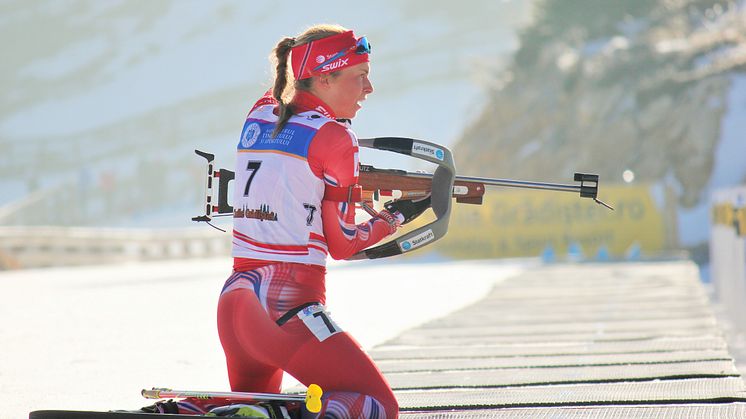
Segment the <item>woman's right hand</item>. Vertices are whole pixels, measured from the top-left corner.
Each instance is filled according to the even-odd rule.
[[[401,214],[394,214],[387,210],[381,210],[377,215],[377,217],[385,221],[389,224],[390,230],[389,234],[393,234],[403,223],[404,219]]]

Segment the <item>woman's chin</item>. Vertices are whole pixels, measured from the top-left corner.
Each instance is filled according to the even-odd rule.
[[[357,113],[361,108],[362,110],[362,105],[357,103],[356,103],[352,110],[350,111],[351,115],[349,118],[353,118]]]
[[[337,118],[340,119],[353,119],[361,108],[361,106],[356,106],[356,108],[352,110],[345,112],[341,112],[337,114]]]

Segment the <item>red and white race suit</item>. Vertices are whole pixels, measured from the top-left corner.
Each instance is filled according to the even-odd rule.
[[[386,221],[392,217],[388,212],[356,226],[354,203],[324,199],[326,188],[347,188],[358,183],[358,145],[356,137],[346,124],[339,122],[321,100],[306,92],[298,92],[291,105],[294,113],[282,131],[273,137],[277,119],[276,103],[269,93],[260,99],[248,114],[237,149],[237,162],[234,185],[233,273],[225,283],[218,305],[218,331],[225,352],[232,391],[249,392],[280,392],[283,371],[288,372],[304,384],[318,383],[324,391],[321,416],[340,417],[392,418],[398,416],[398,404],[388,384],[376,366],[355,340],[332,320],[325,308],[325,266],[327,254],[337,259],[346,258],[374,244],[395,231],[397,224]],[[201,401],[187,400],[179,405],[185,411],[199,412]]]

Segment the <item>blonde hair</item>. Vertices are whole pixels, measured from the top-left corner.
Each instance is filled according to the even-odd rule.
[[[286,37],[279,41],[270,58],[275,63],[275,73],[272,93],[279,105],[279,118],[272,135],[274,137],[283,129],[289,119],[293,115],[293,111],[288,104],[296,90],[311,90],[312,77],[296,81],[292,73],[292,68],[288,64],[290,52],[293,47],[304,45],[310,42],[348,31],[349,30],[337,24],[320,24],[309,27],[301,34],[295,38]]]

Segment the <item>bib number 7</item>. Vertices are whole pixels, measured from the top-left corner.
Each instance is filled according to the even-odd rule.
[[[314,304],[301,310],[298,314],[298,316],[303,322],[309,330],[320,342],[336,334],[342,332],[342,330],[331,318],[322,305],[318,304]]]
[[[261,165],[262,161],[248,161],[247,168],[246,170],[251,172],[247,181],[246,185],[244,189],[244,197],[248,197],[250,187],[253,180]]]

